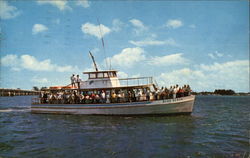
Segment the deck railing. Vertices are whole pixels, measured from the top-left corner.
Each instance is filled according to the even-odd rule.
[[[146,85],[153,84],[153,77],[139,77],[137,78],[130,78],[118,79],[120,83],[121,86],[135,86]]]
[[[137,86],[152,85],[153,83],[153,77],[139,77],[137,78],[126,78],[116,79],[118,78],[108,80],[104,79],[106,80],[99,79],[101,80],[92,80],[84,81],[84,86],[82,87],[86,86],[86,90],[88,88],[97,88],[104,87],[102,88],[117,87],[122,87]]]
[[[79,102],[74,101],[76,100],[66,99],[67,100],[62,99],[58,99],[52,100],[48,99],[48,98],[44,100],[44,98],[32,98],[32,104],[99,104],[116,103],[121,103],[138,102],[143,102],[150,101],[148,102],[156,101],[159,103],[172,103],[180,101],[183,101],[189,97],[191,96],[186,96],[178,98],[167,98],[157,99],[153,96],[150,96],[150,97],[148,100],[146,96],[141,96],[139,97],[134,97],[136,98],[129,97],[113,98],[105,99],[105,101],[101,99],[91,99],[82,101],[78,100]]]

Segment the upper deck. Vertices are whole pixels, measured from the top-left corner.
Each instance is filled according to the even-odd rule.
[[[67,89],[76,90],[86,91],[91,90],[98,90],[117,89],[123,89],[140,88],[155,87],[155,85],[153,82],[153,77],[146,77],[128,78],[124,78],[120,79],[116,76],[118,71],[114,70],[108,70],[104,71],[98,71],[84,72],[82,73],[88,75],[88,79],[84,81],[80,81],[80,86],[79,88],[77,83],[73,88],[70,84],[66,86],[58,86],[50,87],[51,90],[69,90]]]
[[[80,87],[80,89],[102,89],[116,88],[120,88],[139,87],[147,87],[152,85],[153,83],[152,77],[144,77],[132,78],[118,79],[117,74],[118,71],[114,70],[107,70],[103,71],[99,71],[83,72],[83,74],[87,74],[88,76],[88,80],[81,82]]]

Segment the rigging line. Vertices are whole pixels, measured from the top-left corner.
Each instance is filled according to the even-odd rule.
[[[98,26],[99,24],[99,29],[101,37],[102,44],[104,52],[105,61],[107,69],[108,69],[108,61],[107,60],[105,47],[104,40],[101,28],[101,25],[98,18],[97,17]]]

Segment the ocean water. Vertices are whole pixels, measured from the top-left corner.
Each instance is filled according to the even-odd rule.
[[[72,157],[101,158],[106,157],[110,158],[123,157],[128,158],[157,157],[230,157],[249,158],[250,144],[250,96],[197,96],[195,101],[194,112],[189,116],[176,116],[144,117],[92,116],[70,115],[32,114],[30,112],[31,96],[17,96],[15,97],[0,97],[0,157],[39,157],[43,158],[58,157]]]

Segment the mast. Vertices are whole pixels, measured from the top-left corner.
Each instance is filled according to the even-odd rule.
[[[91,57],[96,71],[98,71],[98,70],[94,57],[90,51],[89,52],[89,53]]]
[[[103,35],[101,27],[101,25],[98,18],[97,19],[97,20],[99,27],[100,34],[102,43],[102,45],[104,53],[105,61],[107,69],[108,69],[108,61],[107,60],[105,47]],[[110,62],[110,70],[111,68],[111,60]]]

